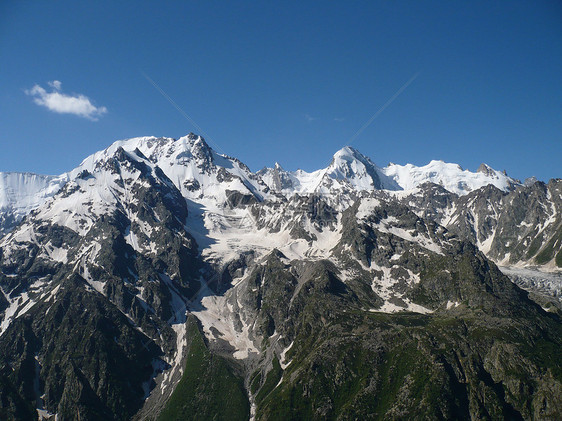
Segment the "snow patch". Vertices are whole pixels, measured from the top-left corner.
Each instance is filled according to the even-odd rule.
[[[282,369],[284,370],[291,364],[292,360],[290,361],[286,361],[286,353],[291,349],[294,344],[294,340],[290,345],[283,350],[280,355],[280,364]]]
[[[250,353],[259,353],[258,349],[249,337],[250,326],[241,319],[242,329],[238,329],[235,325],[233,318],[235,315],[228,307],[225,296],[218,296],[210,295],[202,298],[201,302],[202,308],[192,310],[192,313],[201,321],[205,335],[210,340],[217,337],[216,331],[218,331],[218,338],[226,341],[235,349],[233,356],[237,359],[246,359]]]

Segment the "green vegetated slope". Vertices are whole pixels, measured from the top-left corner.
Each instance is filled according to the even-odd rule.
[[[249,402],[241,379],[233,374],[232,370],[224,359],[211,353],[208,349],[201,334],[194,318],[188,318],[187,336],[190,340],[184,374],[166,405],[159,418],[160,421],[181,420],[248,420],[250,411]]]
[[[250,388],[256,399],[258,420],[452,419],[557,419],[562,413],[562,324],[558,315],[547,313],[527,298],[527,294],[514,285],[483,257],[466,248],[453,256],[438,256],[428,260],[420,281],[409,295],[434,310],[432,314],[402,313],[391,314],[366,310],[350,286],[355,282],[347,281],[348,287],[334,287],[334,272],[316,272],[292,303],[301,309],[283,325],[277,324],[277,329],[288,334],[294,332],[294,344],[285,355],[284,372],[275,358],[269,372],[254,375]],[[459,304],[447,310],[446,300],[454,300]],[[439,270],[447,262],[448,272]]]
[[[559,323],[551,323],[558,338],[542,337],[540,332],[521,334],[528,326],[521,324],[494,327],[483,325],[477,316],[453,317],[414,314],[390,315],[381,313],[363,314],[355,313],[338,317],[316,335],[312,347],[304,337],[294,343],[294,353],[289,352],[290,364],[282,374],[282,382],[258,401],[257,419],[530,419],[555,419],[562,411],[562,358]],[[349,334],[341,335],[342,330],[349,330]]]
[[[284,357],[277,352],[265,371],[256,370],[250,377],[250,391],[257,405],[256,420],[455,419],[556,419],[562,412],[562,324],[558,315],[545,313],[493,266],[467,248],[448,262],[449,272],[443,274],[440,268],[447,257],[437,257],[429,262],[421,280],[412,295],[420,297],[436,311],[431,314],[405,313],[390,314],[366,310],[352,288],[342,285],[328,264],[319,263],[305,271],[309,277],[288,307],[283,294],[274,294],[260,304],[260,311],[271,311],[271,300],[277,301],[279,308],[292,307],[285,322],[272,315],[276,329],[294,337],[293,345]],[[189,336],[194,338],[190,348],[185,374],[160,419],[248,419],[248,407],[241,380],[234,376],[225,361],[209,352],[194,322],[190,321]],[[258,273],[267,275],[267,281],[262,284],[275,291],[277,281],[286,285],[288,266],[283,267],[276,256],[272,255]],[[458,307],[447,309],[439,303],[448,297],[458,300]],[[264,338],[264,351],[272,345]]]

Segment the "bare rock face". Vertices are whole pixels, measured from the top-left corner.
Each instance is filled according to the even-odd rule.
[[[562,200],[561,196],[562,186],[560,180],[552,180],[547,184],[537,182],[529,186],[521,186],[509,193],[502,192],[490,186],[476,191],[460,198],[457,202],[454,211],[445,224],[448,228],[459,233],[473,242],[491,259],[506,266],[520,263],[538,266],[562,267],[562,255],[560,251],[560,238],[562,226]]]

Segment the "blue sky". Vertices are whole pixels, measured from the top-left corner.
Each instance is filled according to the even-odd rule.
[[[312,170],[325,167],[335,152],[350,141],[362,126],[417,73],[417,77],[350,143],[382,167],[389,162],[424,165],[434,158],[454,162],[474,171],[482,161],[520,179],[533,175],[543,180],[562,176],[562,6],[552,1],[514,2],[390,2],[295,2],[146,2],[4,1],[0,5],[0,171],[28,171],[56,174],[75,168],[83,158],[119,139],[144,135],[179,137],[197,129],[148,82],[143,71],[202,128],[218,151],[239,158],[254,170],[279,162],[284,168]]]

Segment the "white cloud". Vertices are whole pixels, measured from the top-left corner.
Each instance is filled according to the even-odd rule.
[[[33,97],[34,102],[38,105],[43,106],[52,111],[58,113],[63,113],[72,114],[89,119],[93,121],[97,121],[99,117],[108,112],[107,108],[102,106],[98,107],[94,106],[89,98],[81,94],[68,95],[60,92],[62,83],[58,79],[47,83],[54,91],[48,92],[42,87],[36,84],[32,89],[24,91],[26,94]]]

